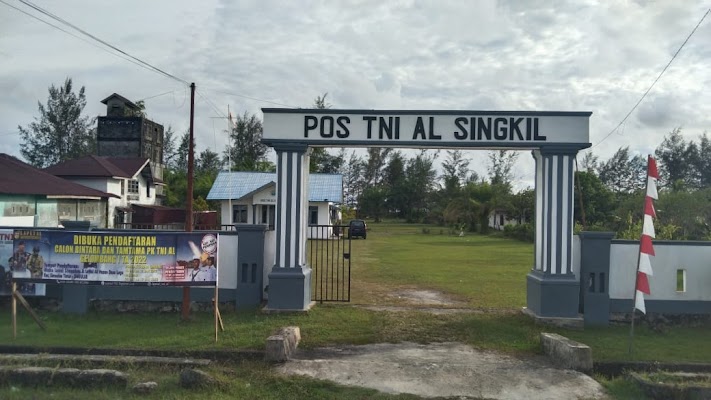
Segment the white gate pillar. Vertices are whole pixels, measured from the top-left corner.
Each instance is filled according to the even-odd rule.
[[[533,151],[536,167],[536,182],[534,267],[527,277],[527,309],[538,317],[549,318],[578,318],[579,296],[580,285],[579,280],[572,272],[572,256],[574,197],[574,174],[573,165],[578,148],[565,146],[547,146]]]
[[[277,154],[277,198],[275,227],[276,231],[276,255],[275,264],[269,276],[268,301],[267,308],[271,310],[307,310],[311,304],[311,270],[306,261],[306,237],[309,190],[309,147],[302,143],[283,143],[273,147]]]

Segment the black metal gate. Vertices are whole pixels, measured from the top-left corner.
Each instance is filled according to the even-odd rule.
[[[307,252],[309,263],[312,269],[312,301],[325,302],[350,302],[351,262],[351,240],[347,233],[348,226],[330,225],[311,225],[307,227],[309,235],[308,248]]]

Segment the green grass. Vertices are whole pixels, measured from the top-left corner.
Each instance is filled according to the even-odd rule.
[[[7,316],[0,325],[0,343],[17,345],[180,350],[214,350],[263,349],[265,338],[281,327],[295,324],[302,329],[302,347],[310,348],[333,345],[411,341],[420,343],[454,341],[465,343],[478,348],[516,354],[540,353],[540,332],[556,332],[591,346],[595,361],[617,361],[640,360],[667,362],[708,362],[711,358],[711,347],[707,344],[711,333],[711,324],[690,327],[670,326],[659,333],[641,324],[636,327],[633,358],[628,353],[629,326],[614,326],[577,331],[539,326],[518,311],[525,303],[526,277],[532,262],[532,245],[497,237],[470,234],[464,237],[449,236],[444,228],[418,225],[370,223],[367,240],[352,240],[352,302],[361,305],[407,305],[404,301],[392,296],[393,292],[405,289],[433,289],[462,302],[456,306],[473,308],[476,312],[436,315],[415,310],[404,312],[378,312],[347,304],[319,304],[307,314],[264,314],[257,310],[223,313],[227,331],[220,333],[220,342],[214,343],[212,314],[194,312],[192,322],[181,322],[178,314],[127,314],[90,312],[82,317],[42,311],[41,315],[50,330],[43,333],[20,308],[18,339],[12,339],[8,307],[0,308],[0,313]],[[212,371],[227,383],[206,395],[186,393],[174,388],[178,373],[161,369],[148,369],[145,376],[153,376],[166,385],[154,398],[294,398],[295,394],[302,398],[392,398],[372,391],[338,386],[305,378],[286,378],[275,376],[268,366],[261,363],[242,363],[238,365],[210,367]],[[600,380],[616,399],[642,398],[635,385],[622,379]],[[0,388],[0,398],[21,399],[35,396],[30,388]],[[66,389],[39,392],[39,398],[77,398],[77,392]],[[96,391],[86,396],[99,399],[117,398],[116,393]],[[430,230],[429,234],[422,233],[424,227]],[[133,398],[123,394],[119,398]]]
[[[166,367],[120,368],[129,375],[129,386],[127,390],[95,390],[63,388],[37,388],[18,386],[0,386],[0,399],[43,399],[48,398],[62,400],[87,399],[105,400],[116,399],[269,399],[416,399],[416,396],[406,395],[397,396],[379,393],[375,390],[343,386],[304,377],[278,377],[271,371],[271,366],[261,362],[243,362],[238,364],[228,365],[214,365],[203,369],[216,378],[217,384],[211,388],[192,390],[183,389],[178,386],[179,368]],[[159,384],[158,389],[150,395],[134,395],[128,390],[133,384],[152,380]]]
[[[595,376],[596,380],[601,383],[603,387],[607,390],[611,398],[618,400],[643,400],[648,398],[640,387],[635,383],[625,377],[618,377],[610,379],[600,376]]]
[[[353,240],[353,272],[355,301],[365,303],[374,302],[373,293],[359,291],[359,285],[369,288],[384,284],[388,289],[399,286],[411,286],[442,291],[464,302],[467,306],[481,308],[519,308],[525,306],[526,292],[526,275],[531,269],[533,257],[533,244],[513,240],[475,234],[468,234],[463,237],[447,235],[447,228],[408,224],[370,223],[367,241]],[[386,289],[377,299],[388,302]],[[429,234],[422,233],[423,228],[430,230]]]

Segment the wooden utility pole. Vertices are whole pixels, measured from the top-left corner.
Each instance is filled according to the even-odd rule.
[[[190,86],[191,91],[190,108],[189,137],[188,162],[187,185],[186,213],[185,232],[193,232],[193,189],[194,167],[194,121],[195,87],[194,81]],[[181,312],[183,320],[188,320],[190,315],[190,287],[186,286],[183,289],[182,307]]]

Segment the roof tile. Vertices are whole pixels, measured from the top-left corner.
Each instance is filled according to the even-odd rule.
[[[224,171],[219,173],[207,197],[208,200],[217,200],[238,199],[262,187],[271,182],[277,182],[277,173],[253,172],[230,172]],[[338,203],[342,203],[342,175],[338,174],[309,174],[309,201],[326,201]]]
[[[93,189],[61,178],[27,164],[8,154],[0,153],[0,169],[3,173],[0,177],[0,193],[6,194],[27,195],[70,196],[77,196],[98,197],[105,198],[118,196]]]

